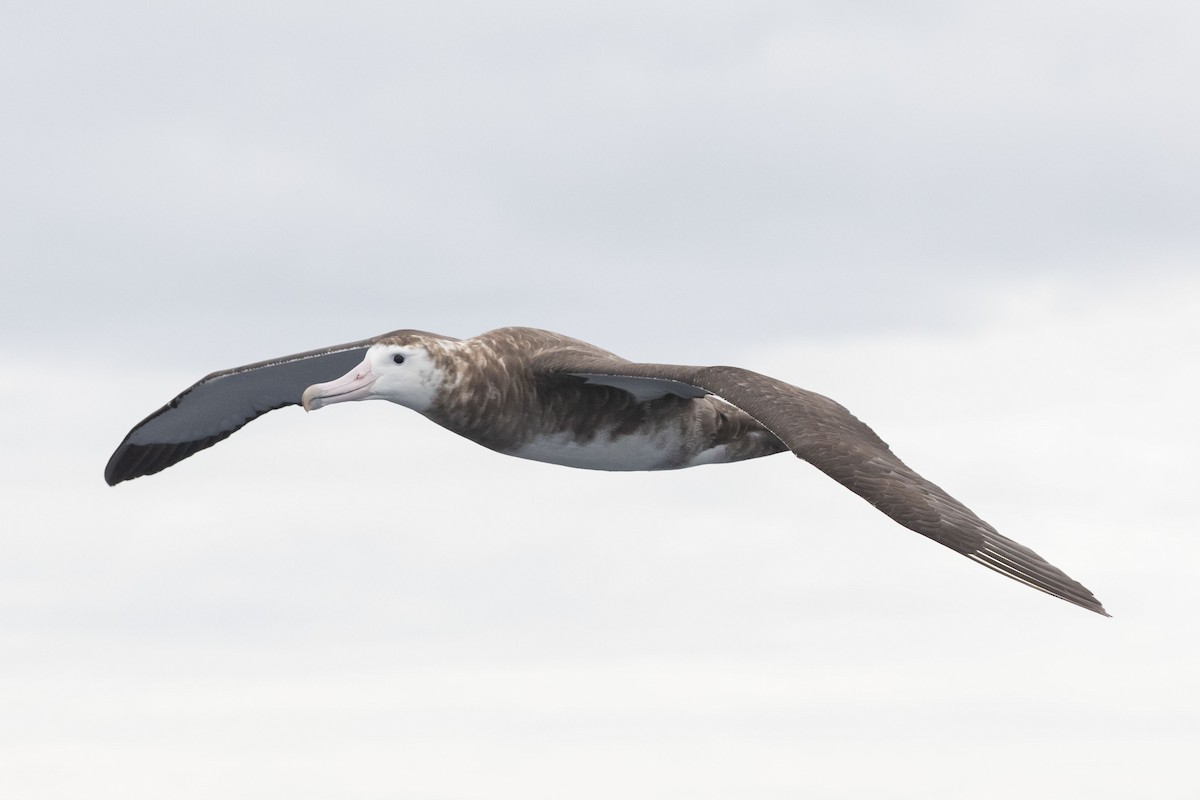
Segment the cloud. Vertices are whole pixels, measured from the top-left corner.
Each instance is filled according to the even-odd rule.
[[[0,208],[9,222],[0,257],[16,269],[15,290],[3,293],[5,334],[25,341],[86,335],[109,343],[163,328],[166,316],[189,328],[211,327],[217,317],[239,337],[276,310],[329,320],[329,337],[352,338],[403,324],[470,334],[480,325],[574,321],[600,333],[618,316],[640,336],[685,341],[719,318],[745,342],[763,338],[766,326],[833,334],[960,327],[999,285],[1037,275],[1119,274],[1194,259],[1197,114],[1180,96],[1200,67],[1188,34],[1196,12],[1181,3],[1154,6],[1009,4],[1001,15],[983,6],[944,3],[905,8],[768,3],[683,10],[666,2],[566,12],[537,2],[495,9],[462,3],[431,9],[346,6],[337,13],[262,5],[163,11],[131,4],[22,15],[6,28],[5,183]]]
[[[297,7],[266,3],[167,9],[130,4],[29,6],[0,25],[2,261],[7,269],[0,305],[6,409],[0,421],[6,508],[0,576],[1,746],[7,788],[27,796],[503,796],[772,795],[881,796],[919,785],[923,797],[1012,797],[1032,783],[1061,794],[1184,796],[1200,700],[1193,688],[1194,524],[1196,350],[1196,104],[1182,101],[1198,70],[1192,5],[1008,4],[999,12],[977,4],[615,4],[568,11],[554,4]],[[207,371],[407,326],[466,336],[503,324],[544,325],[642,360],[740,364],[833,396],[877,429],[905,460],[1096,591],[1116,616],[1105,621],[999,577],[902,529],[811,468],[786,457],[667,474],[607,475],[502,458],[385,404],[275,413],[161,475],[108,489],[101,467],[128,427]]]
[[[1188,689],[1200,653],[1184,631],[1194,598],[1193,475],[1186,445],[1197,437],[1189,405],[1197,377],[1181,357],[1198,345],[1196,281],[1106,287],[1068,282],[1029,286],[998,301],[976,333],[961,338],[869,335],[839,342],[794,339],[745,348],[735,361],[832,395],[874,426],[900,455],[1013,537],[1037,549],[1095,590],[1117,617],[1105,621],[1020,586],[907,532],[825,477],[788,457],[662,474],[596,474],[499,457],[384,403],[268,415],[227,441],[161,474],[110,490],[99,477],[104,458],[128,424],[195,378],[182,367],[117,371],[6,356],[13,408],[4,416],[2,481],[12,490],[0,606],[6,661],[4,740],[14,786],[56,797],[113,785],[124,795],[228,792],[238,786],[303,796],[339,783],[353,797],[389,790],[473,794],[513,782],[548,790],[593,769],[608,775],[577,790],[584,797],[612,794],[618,780],[726,795],[736,787],[877,794],[900,784],[950,798],[996,758],[1025,768],[993,776],[980,796],[1005,797],[1031,781],[1050,788],[1119,786],[1137,763],[1165,797],[1176,796],[1200,696]],[[222,766],[198,784],[185,779],[200,760]],[[527,772],[547,757],[560,766]]]

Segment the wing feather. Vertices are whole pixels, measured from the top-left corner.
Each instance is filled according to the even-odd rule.
[[[956,499],[906,465],[874,431],[833,400],[764,375],[736,367],[696,367],[634,363],[564,350],[540,355],[534,368],[542,372],[575,374],[600,383],[605,375],[628,384],[641,377],[660,387],[671,381],[694,387],[717,396],[755,418],[781,440],[797,457],[809,462],[902,525],[960,553],[1001,574],[1099,614],[1109,615],[1091,592],[1030,549],[1002,535]]]
[[[304,389],[313,384],[331,380],[353,368],[363,357],[372,340],[365,340],[278,358],[212,373],[187,389],[132,428],[105,466],[105,480],[109,485],[158,472],[225,439],[250,421],[271,410],[299,403]]]

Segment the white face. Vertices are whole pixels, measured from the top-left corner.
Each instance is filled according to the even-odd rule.
[[[347,374],[333,381],[309,386],[303,394],[302,403],[307,411],[338,402],[376,398],[389,400],[421,412],[426,411],[431,405],[444,378],[426,349],[419,345],[376,344],[369,348],[363,361]]]
[[[372,387],[373,396],[388,400],[422,412],[430,407],[442,383],[443,375],[426,349],[417,345],[375,345],[369,349],[365,361],[371,365],[371,370],[377,377]]]

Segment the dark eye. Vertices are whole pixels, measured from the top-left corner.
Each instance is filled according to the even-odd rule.
[[[401,354],[398,353],[393,355],[392,359],[394,363],[399,364],[404,363],[405,357]]]

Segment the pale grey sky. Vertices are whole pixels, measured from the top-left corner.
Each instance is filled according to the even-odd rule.
[[[0,775],[22,798],[230,798],[1010,798],[1016,796],[1194,798],[1200,730],[1195,448],[1200,330],[1200,110],[1200,11],[1188,3],[606,3],[456,4],[37,4],[0,13],[0,341],[6,409],[0,424],[6,522],[0,540]],[[276,413],[168,472],[111,489],[100,478],[107,457],[130,426],[207,371],[408,326],[464,337],[505,323],[547,326],[643,360],[739,364],[832,395],[876,428],[906,461],[1094,590],[1116,617],[1107,621],[1002,579],[905,531],[809,467],[787,457],[652,476],[588,473],[499,457],[386,403]]]
[[[114,345],[161,326],[163,315],[209,339],[216,318],[235,340],[260,329],[265,306],[276,329],[300,315],[313,319],[319,342],[408,325],[462,335],[513,322],[580,329],[589,337],[686,342],[722,317],[742,342],[773,337],[779,328],[808,335],[962,327],[983,310],[999,283],[1049,274],[1079,277],[1179,268],[1195,250],[1200,112],[1192,101],[1200,59],[1193,44],[1200,11],[1186,3],[809,3],[607,3],[600,6],[461,3],[376,5],[56,3],[7,12],[2,36],[4,262],[17,265],[20,286],[1,298],[5,334],[23,341],[82,328]],[[267,347],[296,341],[288,329]]]

